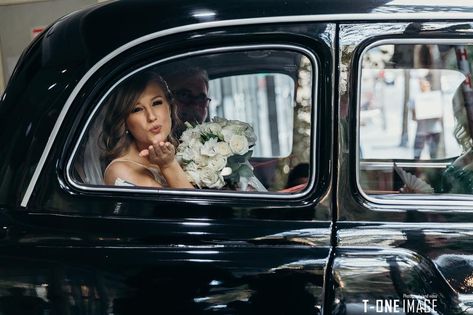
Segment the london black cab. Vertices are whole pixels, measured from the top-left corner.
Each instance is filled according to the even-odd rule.
[[[471,83],[473,52],[473,6],[465,1],[327,1],[108,1],[68,15],[49,26],[23,53],[0,101],[0,314],[473,314],[473,89]],[[199,76],[198,85],[189,78]]]

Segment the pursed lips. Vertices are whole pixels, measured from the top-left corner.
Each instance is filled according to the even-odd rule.
[[[154,126],[149,129],[149,131],[156,134],[160,132],[161,128],[161,126],[157,125],[159,126]]]

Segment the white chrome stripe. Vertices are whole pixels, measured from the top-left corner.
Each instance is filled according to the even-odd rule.
[[[400,167],[405,167],[428,168],[445,168],[452,164],[450,163],[452,162],[437,162],[439,163],[422,161],[418,162],[412,162],[406,161],[408,162],[396,162],[396,165]],[[366,168],[373,167],[389,168],[393,169],[394,162],[390,161],[360,161],[360,166],[362,166]]]
[[[355,14],[311,15],[269,17],[263,18],[253,18],[199,23],[181,26],[149,34],[136,39],[118,48],[103,58],[90,69],[87,72],[78,83],[67,100],[63,108],[60,113],[36,168],[24,195],[21,204],[22,207],[26,207],[28,203],[35,186],[50,150],[66,114],[72,102],[75,98],[82,87],[95,72],[107,62],[121,53],[135,46],[147,41],[161,37],[178,33],[189,31],[201,30],[209,28],[274,23],[312,22],[356,21],[361,20],[366,21],[383,20],[392,21],[425,19],[432,20],[439,19],[458,20],[473,19],[473,12],[429,12],[421,13],[412,12],[408,13],[383,13]]]
[[[234,46],[215,48],[182,54],[159,60],[146,65],[129,73],[116,82],[107,92],[96,105],[85,124],[66,166],[66,176],[68,183],[74,187],[84,191],[99,192],[136,192],[150,194],[155,194],[161,192],[171,195],[188,196],[196,195],[201,196],[231,196],[260,197],[281,199],[296,198],[306,194],[306,192],[311,190],[315,183],[315,174],[311,175],[310,186],[306,187],[303,192],[291,194],[278,194],[275,192],[264,193],[250,192],[235,192],[198,190],[181,190],[161,189],[151,188],[151,189],[140,187],[136,189],[130,188],[122,188],[118,186],[112,187],[83,185],[74,181],[70,176],[70,171],[72,167],[73,159],[85,134],[95,115],[102,105],[103,102],[108,96],[113,89],[123,81],[134,74],[147,68],[155,66],[161,63],[168,62],[175,59],[213,53],[234,52],[234,51],[267,49],[283,49],[298,52],[309,58],[314,68],[313,74],[319,73],[316,58],[311,52],[303,48],[297,46],[276,44],[272,45],[256,45]],[[314,75],[313,90],[313,98],[317,99],[317,83],[318,85],[317,75]],[[314,135],[316,128],[315,119],[311,127]],[[314,159],[310,164],[315,166],[315,152],[311,152]]]

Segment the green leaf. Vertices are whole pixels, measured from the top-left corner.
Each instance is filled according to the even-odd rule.
[[[253,176],[253,172],[251,168],[247,165],[246,164],[242,164],[238,170],[238,174],[243,177],[249,177]]]
[[[202,133],[201,136],[201,141],[204,143],[209,140],[213,138],[219,139],[218,135],[211,133]]]
[[[240,175],[237,173],[232,173],[232,174],[228,176],[224,176],[224,179],[227,184],[228,188],[232,189],[236,189],[238,186],[239,181],[240,179]]]
[[[227,163],[230,164],[239,164],[245,162],[245,160],[244,156],[240,155],[232,155],[234,156],[230,156],[227,160]],[[232,169],[233,171],[233,166]]]
[[[254,151],[250,150],[248,152],[243,155],[243,157],[247,160],[249,160],[251,157],[253,152]]]

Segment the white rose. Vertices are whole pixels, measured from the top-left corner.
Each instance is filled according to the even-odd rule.
[[[247,123],[242,121],[236,120],[230,120],[229,123],[230,124],[243,130],[249,127],[252,127]]]
[[[220,155],[228,157],[229,156],[233,153],[232,152],[228,143],[224,142],[218,142],[215,148],[216,153]]]
[[[228,176],[232,174],[232,170],[231,167],[224,167],[221,172],[220,175],[223,176]]]
[[[244,134],[248,141],[249,145],[250,146],[255,144],[257,139],[256,135],[253,128],[250,125],[244,132]]]
[[[202,131],[201,125],[197,125],[193,127],[192,130],[194,134],[198,134],[200,135]]]
[[[188,170],[185,172],[187,177],[188,181],[198,186],[199,188],[202,187],[202,184],[200,176],[200,172],[199,172],[196,170]]]
[[[200,167],[206,167],[208,165],[209,157],[198,154],[197,153],[194,159],[194,162]]]
[[[215,148],[216,150],[217,140],[219,139],[215,138],[211,138],[204,143],[200,150],[200,153],[203,155],[211,157],[215,156],[217,154]]]
[[[220,174],[208,169],[203,169],[200,173],[200,179],[203,186],[210,188],[218,188],[216,189],[222,188],[225,184],[224,180],[223,179],[220,175]]]
[[[196,152],[193,148],[189,147],[185,147],[183,151],[179,153],[179,157],[180,155],[184,161],[191,161],[195,160],[196,156],[197,154],[198,156],[198,152]]]
[[[189,143],[185,144],[183,143],[179,145],[178,150],[178,155],[181,156],[182,160],[187,161],[194,161],[199,155],[200,157],[200,150],[203,146],[198,140],[192,139]]]
[[[225,142],[230,142],[231,139],[233,135],[241,135],[243,134],[243,130],[241,127],[234,125],[226,125],[222,130],[222,134]]]
[[[215,135],[221,135],[222,127],[217,123],[205,123],[207,124],[203,125],[203,132],[209,133]]]
[[[233,135],[231,139],[229,144],[230,148],[234,154],[242,155],[248,152],[249,148],[248,142],[245,136],[237,135]]]
[[[178,146],[176,157],[180,160],[184,162],[189,162],[198,160],[201,156],[200,151],[202,144],[198,142],[193,143],[195,144],[187,144],[189,145],[182,144]]]
[[[219,124],[221,126],[225,126],[227,124],[228,120],[222,117],[215,116],[212,120],[212,122]]]
[[[220,155],[216,155],[208,161],[208,167],[212,170],[216,172],[221,170],[226,166],[227,162],[227,158]]]
[[[187,145],[189,147],[191,147],[197,150],[201,150],[200,149],[203,145],[200,141],[200,135],[199,138],[192,138]]]
[[[187,163],[184,167],[185,171],[194,171],[198,170],[198,165],[194,162],[191,162]]]
[[[188,143],[193,137],[193,133],[194,134],[192,129],[186,129],[182,134],[180,138],[180,141],[184,143]]]

